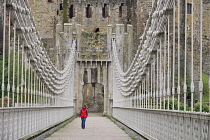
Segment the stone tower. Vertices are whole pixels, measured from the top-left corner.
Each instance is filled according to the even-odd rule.
[[[122,67],[125,71],[130,64],[135,53],[137,46],[139,43],[138,37],[139,38],[143,32],[144,27],[149,14],[150,9],[152,6],[152,0],[72,0],[43,0],[39,1],[29,0],[29,4],[38,30],[44,45],[52,60],[60,69],[64,68],[68,56],[70,40],[75,37],[77,38],[77,60],[74,80],[76,89],[74,97],[75,97],[75,112],[77,112],[84,102],[89,106],[89,110],[95,112],[102,112],[105,114],[111,114],[112,98],[112,61],[112,57],[111,38],[117,38],[117,45],[122,47],[117,48],[121,62]]]

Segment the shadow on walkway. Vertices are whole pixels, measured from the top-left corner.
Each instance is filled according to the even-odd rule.
[[[86,127],[85,129],[81,129],[81,120],[79,117],[74,120],[70,123],[65,126],[54,133],[49,137],[44,140],[131,140],[131,138],[121,129],[110,120],[106,117],[102,117],[102,113],[89,113],[89,116],[86,121]]]
[[[88,117],[102,117],[103,115],[103,113],[88,113]]]

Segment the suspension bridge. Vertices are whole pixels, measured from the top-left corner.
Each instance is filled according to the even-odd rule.
[[[139,42],[135,55],[125,70],[124,63],[126,61],[123,55],[122,43],[119,37],[124,37],[125,33],[121,32],[125,25],[116,24],[116,33],[113,29],[113,25],[107,26],[107,46],[110,48],[102,60],[95,59],[91,60],[78,51],[80,37],[76,31],[83,26],[64,23],[63,27],[64,38],[57,36],[60,41],[55,44],[63,43],[68,49],[68,54],[63,66],[53,63],[47,53],[37,30],[27,1],[23,0],[1,0],[3,9],[2,28],[2,41],[0,65],[1,65],[0,124],[0,139],[5,140],[22,139],[42,132],[65,121],[78,113],[78,109],[81,105],[81,99],[76,92],[76,87],[80,87],[84,84],[78,75],[82,68],[88,68],[88,66],[100,67],[104,73],[103,78],[98,81],[104,85],[104,105],[103,114],[111,116],[147,139],[172,140],[210,140],[210,65],[209,30],[210,18],[203,18],[208,15],[210,2],[207,0],[153,0],[151,11],[149,14],[143,34],[139,38]],[[189,15],[188,6],[188,2],[191,2],[191,10]],[[207,30],[203,30],[205,26],[208,26]],[[128,24],[126,28],[132,28]]]

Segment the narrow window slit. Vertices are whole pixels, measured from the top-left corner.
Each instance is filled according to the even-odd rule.
[[[86,16],[87,18],[91,18],[92,16],[92,9],[89,3],[86,8]]]
[[[104,5],[104,7],[102,9],[102,16],[103,18],[107,18],[108,16],[108,6],[105,2]]]
[[[191,3],[187,3],[187,14],[192,14],[192,4]]]
[[[63,4],[61,2],[60,6],[60,10],[63,10]]]
[[[71,18],[75,17],[74,8],[74,6],[72,4],[69,8],[69,18]]]
[[[121,3],[120,7],[119,8],[119,17],[122,17],[122,15],[124,3]]]

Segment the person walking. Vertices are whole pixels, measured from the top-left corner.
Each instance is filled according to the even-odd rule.
[[[87,116],[88,118],[88,113],[87,109],[88,109],[86,105],[84,104],[80,111],[81,123],[82,130],[83,129],[85,129],[85,124]]]

